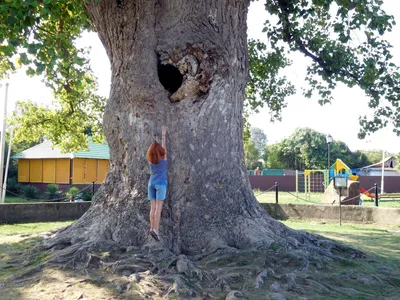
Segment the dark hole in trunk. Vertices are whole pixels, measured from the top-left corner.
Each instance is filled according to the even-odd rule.
[[[161,83],[166,90],[172,94],[176,92],[182,84],[183,78],[183,76],[177,68],[172,65],[168,64],[164,65],[158,59],[158,75],[160,83]]]

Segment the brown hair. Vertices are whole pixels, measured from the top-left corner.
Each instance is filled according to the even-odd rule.
[[[159,163],[159,161],[164,159],[165,157],[166,151],[162,145],[156,142],[155,142],[151,144],[147,152],[146,157],[149,163],[155,164]]]

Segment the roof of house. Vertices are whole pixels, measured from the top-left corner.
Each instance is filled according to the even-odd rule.
[[[17,159],[34,159],[69,158],[80,158],[103,159],[109,159],[109,148],[108,144],[101,144],[90,141],[89,142],[87,151],[80,151],[71,153],[62,153],[59,148],[54,148],[49,140],[44,142],[12,156],[12,158]]]
[[[382,163],[385,163],[391,160],[392,159],[396,159],[392,156],[390,156],[385,159],[378,162],[377,163],[362,167],[363,168],[360,168],[361,170],[365,169],[376,168],[380,168],[381,165],[382,167]]]

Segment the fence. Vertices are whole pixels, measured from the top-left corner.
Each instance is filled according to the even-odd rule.
[[[279,187],[281,191],[287,191],[291,192],[296,191],[296,176],[288,175],[290,176],[249,176],[251,186],[253,189],[266,190],[272,186],[277,182],[279,183]],[[400,176],[390,176],[385,177],[384,188],[385,193],[396,193],[400,192]],[[359,178],[360,186],[365,189],[367,189],[375,185],[373,184],[378,182],[379,186],[381,181],[381,176],[360,176]]]

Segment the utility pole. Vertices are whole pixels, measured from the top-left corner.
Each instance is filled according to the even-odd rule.
[[[382,154],[382,158],[381,179],[381,195],[384,194],[384,178],[385,162],[385,152],[383,149]]]
[[[5,97],[3,114],[3,118],[1,134],[1,140],[0,159],[0,195],[2,195],[3,191],[3,181],[4,161],[4,157],[6,130],[6,123],[7,111],[8,91],[9,83],[6,83],[5,90]]]
[[[12,148],[12,144],[14,128],[12,127],[11,126],[11,130],[9,143],[7,159],[5,172],[4,173],[3,189],[2,194],[2,203],[6,202],[5,201],[6,192],[7,186],[8,173],[10,157]]]

